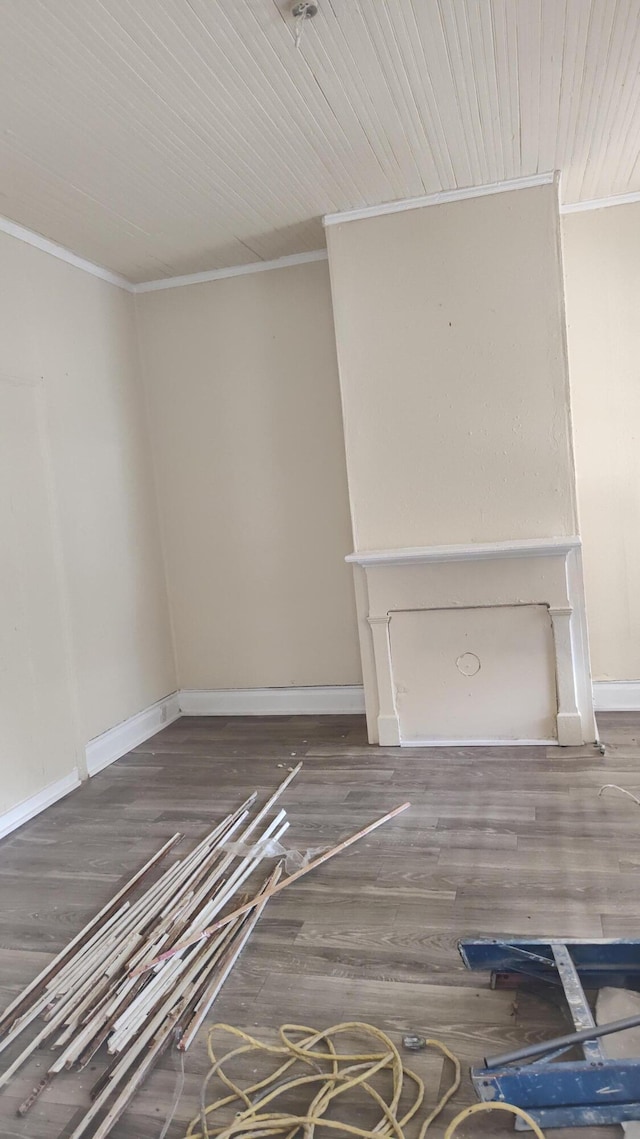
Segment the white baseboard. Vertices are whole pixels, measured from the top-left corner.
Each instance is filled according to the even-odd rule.
[[[269,688],[261,689],[186,691],[175,692],[91,740],[86,747],[86,762],[89,775],[94,775],[132,750],[183,715],[224,716],[238,715],[341,714],[360,713],[364,711],[364,697],[362,686],[328,686],[324,687]]]
[[[91,777],[167,726],[180,717],[179,695],[176,691],[91,740],[86,747],[86,756],[87,770]]]
[[[90,741],[85,749],[88,775],[94,775],[183,715],[200,716],[364,714],[364,693],[361,685],[205,690],[184,690],[171,694]],[[76,768],[72,772],[0,816],[0,839],[81,785]],[[640,681],[595,682],[593,686],[596,711],[640,710]],[[535,746],[557,745],[557,740],[429,740],[402,741],[403,747]]]
[[[431,739],[418,740],[402,740],[400,746],[408,749],[414,747],[460,748],[475,747],[514,747],[525,746],[530,747],[541,746],[545,747],[552,746],[558,746],[558,738],[540,739],[507,739],[503,738],[485,739]]]
[[[25,800],[0,816],[0,838],[5,836],[77,788],[81,786],[78,770],[74,768],[67,776],[46,787],[35,795]]]
[[[595,711],[633,711],[640,710],[640,680],[631,681],[600,681],[593,684]]]
[[[179,694],[180,711],[183,715],[202,716],[358,714],[364,713],[364,694],[362,686],[346,686],[324,686],[207,690],[182,690]]]

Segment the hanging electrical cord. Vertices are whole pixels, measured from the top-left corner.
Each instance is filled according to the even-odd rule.
[[[306,1026],[285,1024],[279,1028],[280,1043],[270,1045],[231,1025],[217,1023],[209,1030],[207,1044],[211,1067],[202,1084],[200,1111],[188,1126],[185,1139],[235,1139],[282,1134],[290,1138],[302,1128],[305,1139],[313,1139],[315,1127],[327,1128],[363,1139],[378,1139],[385,1136],[407,1139],[406,1126],[420,1110],[425,1096],[425,1086],[420,1076],[405,1066],[395,1045],[383,1031],[370,1024],[358,1022],[345,1022],[324,1030],[315,1030]],[[381,1111],[381,1116],[374,1128],[368,1129],[326,1117],[328,1108],[337,1106],[339,1098],[356,1088],[364,1091]],[[224,1070],[230,1061],[254,1053],[282,1061],[274,1072],[242,1089]],[[448,1088],[420,1126],[417,1139],[422,1139],[460,1086],[460,1061],[446,1046],[436,1039],[427,1039],[426,1044],[437,1051],[454,1066],[453,1078]],[[522,1108],[500,1102],[475,1104],[462,1110],[448,1126],[444,1139],[451,1139],[465,1120],[474,1113],[498,1109],[523,1118],[538,1139],[546,1139],[538,1126]],[[276,1111],[275,1101],[292,1095],[302,1088],[308,1088],[311,1098],[303,1115],[286,1109],[286,1104]],[[217,1058],[212,1039],[219,1033],[230,1034],[242,1043]],[[362,1051],[338,1051],[335,1040],[341,1036],[367,1039],[367,1048]],[[392,1075],[391,1096],[381,1094],[371,1083],[378,1074],[387,1071]],[[207,1103],[210,1084],[216,1076],[230,1093]],[[220,1122],[220,1113],[235,1104],[241,1105],[230,1122]],[[411,1101],[401,1107],[401,1100],[409,1086]]]
[[[299,49],[303,31],[306,21],[316,16],[318,12],[318,8],[317,4],[306,0],[302,0],[302,2],[296,3],[292,9],[292,15],[295,21],[295,46]]]

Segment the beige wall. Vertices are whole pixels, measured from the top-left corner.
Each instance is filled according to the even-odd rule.
[[[320,262],[137,296],[136,301],[154,438],[180,687],[198,689],[358,683],[360,675],[351,574],[343,561],[351,546],[338,383],[327,264]]]
[[[563,233],[570,370],[575,437],[577,475],[592,665],[595,680],[640,679],[640,360],[640,203],[567,215],[563,219]]]
[[[562,536],[576,531],[560,262],[556,187],[548,185],[339,224],[327,229],[344,418],[349,485],[356,549],[367,549]]]
[[[43,255],[34,288],[47,399],[52,459],[63,543],[84,735],[89,739],[176,689],[176,685],[144,393],[141,381],[132,295]]]
[[[9,635],[1,660],[4,713],[0,720],[0,778],[4,791],[0,811],[30,796],[81,764],[85,742],[176,688],[142,388],[140,380],[132,296],[7,235],[0,235],[0,391],[4,457],[2,522],[5,588],[0,590],[0,618]]]
[[[74,712],[73,684],[61,595],[61,581],[49,492],[49,474],[43,444],[43,407],[39,386],[27,376],[5,371],[5,351],[0,376],[0,626],[0,835],[3,814],[22,801],[68,775],[81,761]],[[5,298],[0,285],[0,309]],[[0,326],[0,334],[12,331]],[[3,348],[12,346],[3,338]]]

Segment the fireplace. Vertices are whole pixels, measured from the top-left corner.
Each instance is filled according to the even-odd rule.
[[[596,739],[590,679],[580,544],[578,537],[479,544],[424,547],[356,552],[346,559],[354,565],[369,740],[385,746],[419,746],[440,744],[555,743],[571,747]]]

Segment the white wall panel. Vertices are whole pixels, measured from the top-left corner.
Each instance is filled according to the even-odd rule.
[[[392,613],[389,625],[392,665],[402,742],[453,740],[457,742],[491,740],[547,740],[555,738],[557,705],[552,627],[547,607],[539,605],[424,610]]]

